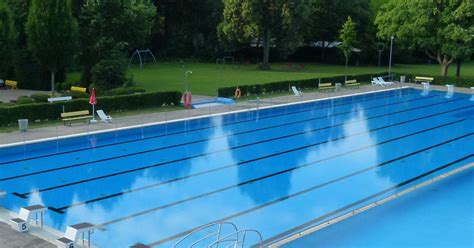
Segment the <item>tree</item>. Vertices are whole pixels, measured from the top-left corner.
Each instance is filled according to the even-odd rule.
[[[446,76],[448,71],[449,65],[458,59],[470,56],[472,53],[472,45],[474,30],[474,6],[471,1],[467,0],[439,1],[424,1],[420,0],[406,1],[392,0],[381,7],[381,10],[377,16],[375,22],[379,30],[377,34],[379,38],[387,39],[391,36],[394,35],[400,43],[412,49],[421,49],[430,58],[437,61],[440,65],[440,71],[441,75]]]
[[[0,78],[4,78],[7,74],[12,65],[13,54],[15,42],[16,33],[14,28],[13,21],[12,12],[3,0],[0,0],[0,52],[1,56],[0,63]]]
[[[201,0],[197,1],[181,0],[176,0],[172,1],[156,1],[157,9],[157,23],[151,46],[157,49],[168,56],[182,57],[189,56],[214,58],[219,48],[215,45],[218,43],[216,26],[222,21],[223,2],[220,0]]]
[[[83,6],[79,17],[80,47],[79,61],[82,67],[82,75],[81,80],[83,85],[86,86],[90,84],[92,80],[91,69],[99,62],[104,59],[110,60],[111,54],[116,54],[118,50],[124,53],[140,48],[147,43],[152,28],[154,24],[154,18],[156,14],[156,7],[148,0],[89,0]]]
[[[310,8],[312,0],[224,0],[223,22],[219,26],[221,37],[223,40],[243,42],[247,42],[252,39],[263,38],[263,56],[262,69],[270,69],[269,62],[270,48],[272,41],[279,42],[285,49],[294,49],[302,39],[303,29],[307,27],[305,24],[310,12]]]
[[[357,32],[360,36],[361,41],[359,44],[366,55],[369,54],[374,44],[374,40],[375,32],[372,32],[373,28],[373,21],[372,17],[373,9],[370,8],[371,4],[370,0],[314,0],[311,9],[311,13],[308,24],[309,28],[305,38],[308,42],[327,41],[322,44],[321,59],[325,61],[326,51],[331,42],[338,40],[339,30],[347,19],[347,16],[351,16],[354,22],[358,23],[357,28]]]
[[[76,46],[77,26],[76,20],[72,16],[71,4],[70,0],[33,0],[30,8],[26,25],[26,30],[28,47],[40,64],[51,72],[51,91],[54,96],[55,74],[64,67],[72,60]]]
[[[343,25],[339,36],[341,43],[337,48],[341,49],[344,55],[345,59],[345,81],[347,81],[347,72],[348,62],[351,56],[353,47],[354,47],[355,42],[356,38],[356,24],[353,22],[351,17],[349,16],[346,21]]]

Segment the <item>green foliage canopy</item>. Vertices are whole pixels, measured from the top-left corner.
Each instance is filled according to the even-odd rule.
[[[75,51],[77,34],[77,23],[72,14],[70,0],[33,0],[29,9],[28,20],[26,24],[26,31],[28,43],[28,47],[40,64],[51,72],[51,90],[54,95],[55,74],[66,66],[71,61]]]
[[[140,48],[146,44],[155,20],[156,8],[149,0],[89,0],[83,5],[79,19],[80,35],[80,54],[79,52],[80,63],[83,68],[82,81],[84,85],[90,84],[92,79],[91,70],[95,64],[118,51],[125,52]]]
[[[295,48],[303,38],[303,29],[307,28],[306,21],[310,13],[310,8],[312,0],[224,0],[223,22],[219,26],[220,39],[229,42],[235,41],[245,43],[253,39],[263,38],[263,58],[262,69],[269,69],[269,54],[272,40],[282,46],[282,48],[291,49]]]
[[[347,65],[352,53],[352,50],[356,41],[356,24],[353,22],[351,17],[349,16],[346,21],[343,25],[339,36],[341,43],[337,48],[341,49],[344,55],[345,59],[345,63],[346,73],[344,74],[347,74]]]
[[[13,22],[12,12],[3,0],[0,0],[0,52],[1,56],[0,63],[0,79],[6,76],[9,69],[12,65],[13,53],[15,43],[16,35]]]
[[[429,58],[438,61],[441,67],[441,75],[446,76],[449,65],[457,59],[468,57],[472,54],[474,34],[474,4],[472,0],[435,1],[412,0],[408,1],[392,0],[381,7],[381,10],[377,16],[375,22],[379,30],[377,36],[383,39],[389,39],[390,35],[394,35],[397,41],[407,47],[413,49],[418,49],[425,52]]]

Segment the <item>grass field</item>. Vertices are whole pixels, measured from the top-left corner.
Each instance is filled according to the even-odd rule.
[[[178,63],[159,63],[147,65],[142,69],[135,67],[131,67],[130,72],[137,86],[142,87],[149,91],[153,91],[184,90],[185,71],[192,71],[188,78],[189,88],[194,94],[198,94],[215,96],[218,87],[234,86],[248,84],[256,84],[279,81],[305,79],[340,75],[344,75],[344,66],[320,64],[305,64],[304,69],[288,69],[287,64],[272,64],[272,71],[264,71],[258,70],[256,65],[245,65],[235,68],[229,65],[216,67],[216,64],[204,63],[189,63],[184,67]],[[438,64],[430,65],[397,65],[393,67],[393,72],[399,72],[428,75],[439,75],[440,68]],[[378,68],[376,67],[360,66],[358,67],[349,67],[348,74],[357,74],[382,72],[389,71],[387,67]],[[474,79],[474,62],[463,64],[461,76]],[[69,81],[76,81],[80,78],[78,73],[73,73],[67,76]],[[453,76],[455,72],[455,65],[452,65],[448,74]]]

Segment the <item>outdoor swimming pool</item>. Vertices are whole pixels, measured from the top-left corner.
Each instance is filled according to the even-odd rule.
[[[101,230],[93,234],[93,242],[102,247],[128,247],[138,242],[157,247],[168,247],[194,229],[215,221],[228,221],[243,229],[255,229],[261,233],[265,244],[273,242],[444,173],[474,161],[474,101],[470,101],[470,95],[457,93],[447,97],[444,92],[432,91],[428,94],[409,88],[304,103],[170,123],[139,128],[84,136],[0,149],[0,188],[10,193],[0,203],[9,210],[18,211],[20,207],[35,204],[42,204],[50,209],[45,223],[62,231],[69,225],[86,221],[99,226]],[[256,244],[256,237],[249,237],[247,245]]]

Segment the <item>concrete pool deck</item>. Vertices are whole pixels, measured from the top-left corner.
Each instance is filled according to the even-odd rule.
[[[0,221],[0,246],[3,248],[52,248],[56,247],[51,243],[27,233],[20,233],[13,230],[10,225]]]

